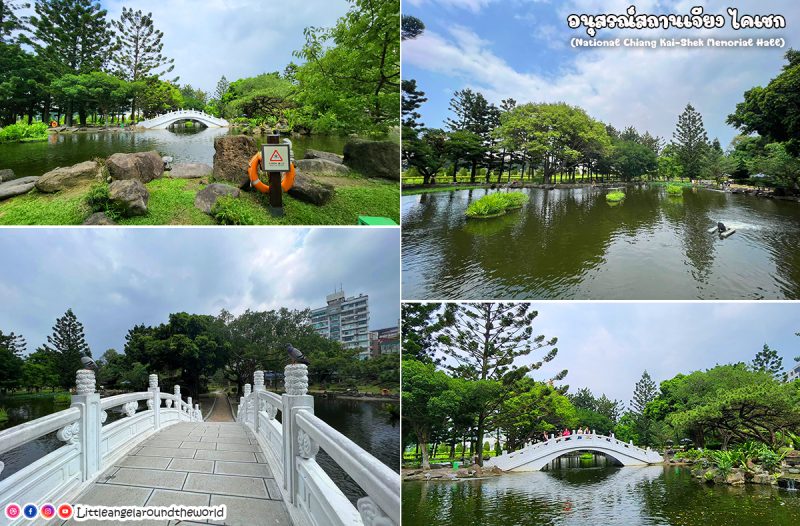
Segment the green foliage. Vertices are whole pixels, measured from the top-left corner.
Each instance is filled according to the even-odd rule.
[[[256,219],[249,209],[243,205],[241,200],[228,196],[218,198],[212,210],[212,215],[219,224],[224,225],[252,225],[256,224]]]
[[[23,337],[14,333],[5,334],[0,329],[0,391],[4,391],[13,389],[19,386],[22,374],[23,362],[22,355],[26,349],[27,344]]]
[[[619,202],[625,199],[626,196],[624,192],[620,191],[613,191],[606,194],[606,200],[610,202]]]
[[[306,44],[294,55],[307,61],[297,68],[293,75],[299,85],[295,100],[302,109],[302,119],[316,132],[369,132],[385,133],[390,127],[399,125],[400,89],[400,0],[349,0],[352,8],[331,28],[305,28]]]
[[[276,124],[280,122],[287,123],[287,111],[297,106],[290,100],[296,89],[291,81],[282,77],[278,72],[261,74],[255,77],[240,79],[230,83],[220,102],[224,107],[225,116],[229,118],[241,117],[252,119],[255,125],[260,125],[265,123]]]
[[[679,116],[677,126],[673,136],[673,146],[678,161],[682,168],[683,175],[691,180],[699,179],[701,175],[706,162],[709,145],[701,114],[690,104],[687,105],[683,113]]]
[[[2,407],[0,407],[0,423],[7,421],[9,417],[6,409]]]
[[[471,202],[467,208],[466,213],[467,217],[477,218],[482,217],[489,217],[501,215],[509,209],[518,208],[528,201],[528,197],[526,193],[519,192],[501,193],[499,192],[486,195],[475,201]]]
[[[69,393],[58,393],[54,395],[53,399],[55,404],[64,405],[62,404],[67,404],[71,403],[71,397]]]
[[[633,140],[627,140],[623,141],[618,141],[614,146],[613,153],[611,157],[611,161],[615,169],[624,181],[630,181],[640,177],[649,175],[657,170],[658,166],[657,154],[650,148]]]
[[[777,351],[764,344],[763,348],[756,354],[754,359],[751,364],[752,370],[765,372],[778,379],[782,379],[784,375],[783,371],[782,360]]]
[[[681,185],[674,184],[670,184],[666,187],[666,191],[668,195],[672,196],[676,196],[678,197],[683,195],[683,186]]]
[[[47,131],[48,127],[46,123],[36,122],[29,124],[22,122],[18,122],[0,129],[0,143],[11,142],[27,142],[47,140],[48,135]]]

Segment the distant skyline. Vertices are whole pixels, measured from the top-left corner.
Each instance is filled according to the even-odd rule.
[[[509,96],[519,102],[564,102],[584,108],[591,116],[617,128],[632,126],[670,141],[680,114],[688,102],[701,112],[710,140],[718,137],[725,149],[738,132],[724,123],[750,88],[765,85],[780,72],[785,62],[783,56],[790,46],[800,46],[795,36],[800,22],[800,4],[787,2],[774,5],[753,0],[730,3],[720,0],[701,2],[682,0],[570,0],[557,2],[549,0],[404,0],[403,13],[421,18],[427,29],[420,38],[403,42],[403,79],[415,79],[429,99],[419,111],[427,127],[443,127],[452,93],[467,87],[481,92],[495,105]],[[694,5],[702,5],[706,13],[725,14],[726,28],[711,30],[599,30],[596,39],[631,38],[647,39],[674,36],[681,38],[704,37],[727,39],[758,37],[786,39],[786,48],[684,48],[662,49],[628,48],[571,48],[570,38],[587,37],[585,28],[570,29],[566,22],[568,14],[622,14],[631,5],[635,5],[638,13],[657,14],[668,13],[687,14]],[[788,24],[785,30],[732,31],[726,12],[728,6],[736,6],[741,14],[782,14]]]
[[[163,78],[170,79],[180,75],[179,85],[190,84],[213,95],[218,80],[224,75],[230,81],[275,71],[282,72],[289,62],[302,63],[301,59],[292,56],[293,52],[302,48],[305,42],[303,31],[307,26],[330,27],[351,7],[347,0],[304,0],[300,2],[264,2],[256,0],[99,0],[102,7],[108,11],[107,20],[119,20],[123,6],[146,13],[152,13],[155,28],[163,32],[164,56],[175,59],[175,70]],[[31,7],[25,14],[34,13]]]
[[[532,302],[533,308],[540,313],[533,325],[533,336],[558,337],[558,353],[556,359],[530,374],[535,380],[546,381],[563,369],[568,369],[568,376],[555,385],[569,385],[569,394],[587,386],[597,396],[603,394],[628,404],[632,397],[635,384],[646,369],[657,385],[681,373],[686,374],[724,364],[751,361],[765,343],[780,354],[785,370],[794,365],[794,357],[800,356],[800,337],[794,335],[800,331],[800,304],[787,302],[779,303],[751,302],[658,303],[550,302]],[[515,365],[527,365],[539,361],[548,349],[542,349],[518,360]]]
[[[29,354],[45,342],[56,320],[71,307],[85,328],[86,338],[96,358],[109,348],[123,351],[126,332],[136,324],[156,325],[167,322],[170,313],[181,312],[216,315],[224,308],[238,315],[245,310],[290,309],[314,308],[325,304],[325,297],[341,285],[349,293],[370,295],[371,330],[396,325],[399,315],[399,232],[395,229],[293,228],[242,229],[238,228],[145,228],[117,229],[0,229],[0,331],[22,334],[27,340]]]

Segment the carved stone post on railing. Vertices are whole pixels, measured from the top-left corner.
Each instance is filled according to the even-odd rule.
[[[185,411],[185,412],[189,418],[190,421],[193,421],[192,409],[193,407],[192,401],[192,397],[187,397],[187,405]]]
[[[245,423],[249,422],[249,400],[251,393],[251,384],[248,383],[244,385],[244,395],[241,400],[240,405],[242,412],[242,418]]]
[[[311,458],[316,451],[316,446],[308,435],[300,430],[295,421],[295,415],[300,411],[307,411],[314,414],[314,397],[307,394],[308,385],[307,366],[303,364],[293,364],[286,366],[284,373],[285,393],[282,397],[283,435],[284,486],[292,504],[296,503],[297,499],[298,477],[296,457]]]
[[[161,404],[160,393],[160,389],[158,383],[158,376],[155,374],[149,374],[149,390],[152,395],[152,400],[148,401],[148,405],[154,410],[154,430],[157,431],[160,429],[160,408]]]
[[[259,397],[259,393],[265,391],[264,382],[264,372],[258,369],[254,374],[254,383],[253,390],[255,391],[254,402],[254,422],[253,424],[257,435],[259,431],[259,414],[261,410],[261,401]]]
[[[75,440],[76,433],[81,453],[81,472],[83,481],[91,479],[101,468],[101,456],[100,445],[102,421],[100,401],[100,395],[95,392],[95,372],[86,368],[76,371],[76,395],[71,396],[71,406],[80,409],[80,417],[78,421],[63,429],[59,433],[59,438],[66,441]]]
[[[203,420],[202,415],[199,404],[195,404],[194,415],[194,419],[197,421],[201,421]]]
[[[174,407],[179,411],[181,411],[181,390],[179,385],[175,385],[174,388]]]

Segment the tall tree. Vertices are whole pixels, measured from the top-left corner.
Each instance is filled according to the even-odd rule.
[[[403,80],[401,84],[402,88],[401,111],[402,109],[402,125],[407,128],[415,130],[420,128],[425,125],[417,120],[422,117],[416,110],[420,108],[422,104],[426,102],[425,93],[417,89],[417,85],[415,80]]]
[[[435,357],[435,340],[434,335],[443,328],[443,319],[440,315],[442,305],[438,303],[402,303],[401,308],[401,341],[404,358],[411,358],[423,362],[440,364],[440,360]]]
[[[57,319],[52,329],[53,333],[47,337],[47,344],[42,345],[42,350],[52,355],[58,367],[59,381],[60,386],[67,389],[74,386],[76,371],[83,368],[80,357],[91,356],[91,350],[85,339],[83,326],[77,318],[72,309],[68,309],[64,315]]]
[[[227,78],[223,75],[218,82],[216,86],[215,91],[214,98],[219,101],[222,101],[223,98],[228,91],[229,87],[230,87],[230,83]]]
[[[163,55],[163,32],[155,28],[152,17],[152,13],[143,14],[141,10],[134,11],[124,6],[120,19],[112,21],[115,32],[112,60],[113,67],[118,75],[131,82],[136,82],[152,76],[160,77],[174,70],[174,60]],[[131,109],[132,117],[135,118],[137,106],[136,98],[134,96]],[[177,76],[172,82],[177,82]]]
[[[728,116],[727,123],[740,129],[746,135],[757,133],[771,142],[786,142],[790,152],[794,155],[800,154],[800,51],[789,49],[785,55],[787,61],[781,73],[771,80],[766,87],[755,87],[745,93],[743,102],[737,104],[735,112]]]
[[[465,88],[454,93],[449,106],[455,116],[447,118],[446,125],[452,133],[467,132],[477,137],[480,142],[481,150],[470,155],[467,160],[471,163],[470,183],[475,183],[478,165],[484,158],[486,153],[489,152],[492,141],[491,133],[499,123],[500,110],[494,105],[489,103],[481,93]]]
[[[783,370],[782,359],[776,350],[772,349],[766,344],[764,344],[762,349],[756,354],[751,364],[752,369],[756,371],[762,371],[771,375],[777,379],[781,379],[784,375]]]
[[[15,388],[20,385],[22,378],[22,373],[23,363],[22,354],[25,350],[26,346],[26,342],[22,335],[18,335],[13,332],[5,334],[0,329],[0,392]]]
[[[642,445],[650,445],[652,438],[652,432],[653,423],[650,417],[646,412],[647,405],[657,398],[658,392],[657,386],[650,376],[648,372],[644,371],[642,377],[636,384],[634,390],[633,397],[630,403],[630,411],[635,420],[635,425],[638,437]]]
[[[450,304],[445,307],[446,327],[438,339],[444,353],[455,361],[447,367],[456,375],[469,380],[491,380],[500,381],[510,389],[511,385],[530,371],[538,369],[545,363],[552,361],[557,355],[557,338],[546,339],[544,335],[533,336],[533,324],[538,315],[537,311],[531,310],[531,304],[495,303],[474,303]],[[488,415],[503,401],[503,396],[494,396],[487,399],[478,412],[475,433],[477,444],[483,444]],[[515,365],[515,361],[543,348],[550,349],[540,361],[524,366]],[[553,379],[561,380],[568,374],[565,369]],[[478,462],[482,464],[483,453],[480,447]]]
[[[401,34],[402,40],[408,40],[417,38],[425,31],[425,25],[419,18],[409,15],[402,15],[401,22]]]
[[[708,139],[701,115],[691,104],[687,104],[685,110],[679,117],[676,130],[673,134],[673,141],[678,160],[683,169],[683,175],[693,180],[699,179],[702,173],[708,148]]]
[[[26,17],[21,17],[16,14],[17,11],[30,8],[30,3],[26,2],[21,2],[10,0],[0,0],[0,44],[13,43],[16,39],[12,36],[15,32],[23,30],[26,23],[30,20]]]
[[[91,0],[37,0],[35,7],[35,15],[30,18],[32,37],[25,36],[20,40],[32,46],[43,62],[47,72],[55,78],[65,74],[80,74],[102,69],[109,59],[111,36],[106,18],[107,11],[101,8],[100,4]],[[74,104],[70,100],[65,107],[66,124],[71,126],[75,109]],[[86,109],[79,105],[78,110],[82,124],[86,123]],[[49,118],[50,100],[46,99],[43,113],[45,118]]]

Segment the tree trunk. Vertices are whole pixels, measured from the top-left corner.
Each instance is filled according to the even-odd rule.
[[[454,184],[458,183],[457,182],[457,181],[458,162],[454,161],[453,166],[452,179]]]
[[[486,415],[484,411],[479,416],[477,429],[476,432],[476,440],[479,446],[478,448],[477,461],[479,466],[483,467],[483,447],[482,447],[484,436],[484,428]]]
[[[477,168],[478,163],[476,159],[472,161],[471,171],[470,182],[471,184],[475,184],[476,182]]]

